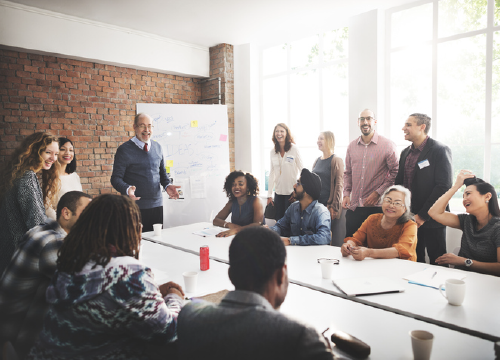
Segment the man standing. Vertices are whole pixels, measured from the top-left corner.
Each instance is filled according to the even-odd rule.
[[[405,135],[405,139],[413,143],[401,152],[398,172],[395,183],[410,189],[412,195],[411,212],[415,214],[415,220],[418,225],[417,262],[425,262],[425,251],[426,247],[431,264],[435,264],[435,260],[446,252],[446,227],[435,221],[428,215],[428,211],[435,201],[452,186],[452,156],[450,148],[428,136],[431,124],[431,118],[424,114],[415,113],[410,115],[402,129]]]
[[[398,161],[396,155],[396,147],[393,142],[377,133],[374,128],[377,123],[373,110],[365,109],[359,114],[358,125],[361,130],[361,136],[350,143],[347,150],[344,177],[344,190],[343,207],[347,209],[346,216],[346,237],[350,237],[354,234],[369,215],[382,212],[378,203],[381,196],[386,189],[393,184],[398,171]]]
[[[177,326],[179,359],[193,359],[212,358],[220,360],[247,359],[271,360],[280,359],[333,359],[333,355],[322,337],[315,329],[299,323],[276,310],[285,300],[288,287],[288,279],[285,247],[277,234],[263,227],[252,227],[241,230],[232,240],[229,250],[229,278],[236,288],[224,297],[219,305],[202,301],[194,301],[184,307],[179,314]]]
[[[309,171],[308,169],[302,168],[301,177],[294,186],[294,196],[297,201],[290,205],[285,214],[274,226],[269,228],[282,236],[282,239],[285,245],[326,245],[330,244],[331,238],[330,227],[331,219],[329,210],[323,205],[317,201],[321,191],[321,181],[318,175]]]
[[[56,262],[59,250],[65,237],[76,222],[82,212],[91,200],[91,196],[79,191],[71,191],[62,196],[57,207],[57,221],[47,219],[47,223],[35,227],[26,233],[20,241],[19,247],[14,254],[0,281],[0,344],[10,340],[21,360],[29,352],[41,330],[44,316],[48,309],[45,297],[46,288],[56,269]]]
[[[152,119],[149,115],[141,113],[136,115],[134,122],[135,137],[119,146],[116,153],[111,180],[112,186],[123,195],[127,195],[137,201],[141,214],[144,232],[153,230],[153,224],[163,223],[163,202],[160,185],[164,188],[170,197],[177,199],[179,195],[176,189],[180,187],[171,184],[166,172],[162,149],[159,143],[151,139],[153,130]]]

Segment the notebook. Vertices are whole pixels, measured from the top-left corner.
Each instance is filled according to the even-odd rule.
[[[346,278],[333,280],[333,284],[336,286],[349,297],[354,296],[360,296],[390,293],[404,292],[405,290],[404,283],[400,281],[402,280],[383,277],[368,277],[364,278]]]

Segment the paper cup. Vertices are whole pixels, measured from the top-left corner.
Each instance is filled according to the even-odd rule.
[[[446,298],[451,305],[460,306],[463,302],[465,297],[466,285],[464,281],[456,279],[447,279],[444,284],[440,285],[439,288],[440,293]],[[445,286],[446,295],[443,293],[442,289],[443,285]]]
[[[161,236],[162,230],[162,228],[163,224],[154,224],[153,226],[154,232],[154,236]]]
[[[185,287],[185,291],[188,293],[192,293],[196,292],[197,282],[198,276],[198,272],[190,271],[192,272],[184,272],[183,274]]]
[[[428,331],[418,330],[414,330],[409,333],[411,337],[412,346],[414,358],[414,360],[429,360],[430,358],[433,343],[434,335]]]
[[[320,262],[322,274],[322,278],[325,279],[331,279],[333,270],[334,262],[334,260],[322,259]]]

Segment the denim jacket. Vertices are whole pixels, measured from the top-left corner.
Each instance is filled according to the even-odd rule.
[[[331,222],[330,214],[325,206],[315,200],[303,211],[301,211],[300,202],[297,201],[290,205],[282,219],[278,220],[276,224],[270,228],[282,236],[290,238],[291,245],[329,245],[331,240],[331,232],[330,234]]]

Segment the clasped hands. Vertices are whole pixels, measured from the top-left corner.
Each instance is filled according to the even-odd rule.
[[[365,247],[358,246],[351,240],[349,240],[341,246],[341,252],[343,257],[348,257],[346,256],[352,255],[354,259],[360,261],[370,256],[370,249]]]
[[[169,294],[175,294],[183,298],[185,297],[185,294],[181,286],[176,283],[170,281],[166,283],[159,286],[159,289],[162,295],[162,297],[166,297]]]

